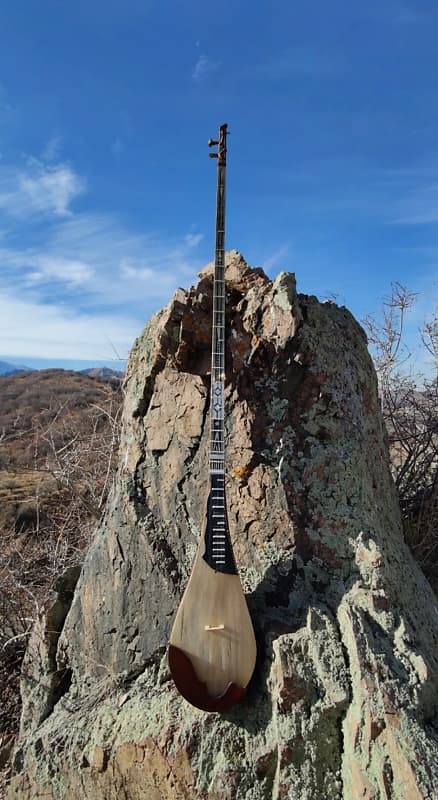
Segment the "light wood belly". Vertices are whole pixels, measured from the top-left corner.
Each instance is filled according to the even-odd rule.
[[[245,689],[254,670],[256,655],[256,645],[253,628],[239,576],[216,572],[203,560],[204,544],[201,540],[192,573],[175,619],[169,643],[179,648],[188,656],[200,681],[206,684],[208,693],[214,697],[222,695],[231,682]]]

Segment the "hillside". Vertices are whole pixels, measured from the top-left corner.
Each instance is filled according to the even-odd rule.
[[[92,431],[101,430],[105,425],[105,417],[119,408],[121,400],[121,389],[115,384],[77,372],[58,369],[48,369],[3,377],[0,384],[0,470],[47,468],[57,461],[56,452],[75,437],[77,442],[85,439]]]
[[[104,380],[117,381],[121,381],[124,376],[124,372],[119,370],[115,370],[107,367],[93,367],[81,371],[82,374],[87,375],[94,378],[99,378]]]
[[[80,562],[111,485],[118,443],[119,415],[122,393],[119,383],[105,381],[76,372],[51,369],[2,377],[0,385],[0,692],[2,699],[0,714],[0,766],[7,757],[18,725],[20,668],[28,633],[60,574]]]

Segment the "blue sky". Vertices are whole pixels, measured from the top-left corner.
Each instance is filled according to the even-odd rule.
[[[230,124],[228,185],[227,249],[238,249],[253,266],[263,266],[272,278],[282,269],[296,272],[299,290],[346,304],[359,318],[378,309],[393,280],[403,282],[420,295],[411,330],[432,307],[438,292],[438,4],[423,1],[350,3],[345,0],[224,2],[149,0],[11,0],[0,7],[0,357],[27,363],[32,359],[110,361],[117,354],[124,357],[149,316],[169,299],[176,287],[193,284],[197,271],[214,256],[215,165],[208,158],[207,140],[224,120]]]

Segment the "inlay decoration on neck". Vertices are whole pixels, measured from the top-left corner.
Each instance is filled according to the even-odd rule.
[[[211,567],[222,572],[237,573],[230,538],[225,499],[225,404],[224,400],[225,380],[226,314],[225,259],[225,203],[227,136],[227,123],[219,127],[219,140],[209,140],[209,147],[217,146],[217,152],[209,153],[210,157],[217,158],[216,228],[215,237],[215,253],[213,291],[212,324],[211,390],[210,405],[210,450],[209,465],[211,490],[209,495],[204,558]]]

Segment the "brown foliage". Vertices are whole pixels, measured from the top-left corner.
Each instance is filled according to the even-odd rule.
[[[419,332],[420,355],[411,351],[406,342],[405,324],[407,315],[416,302],[416,296],[399,284],[393,284],[392,295],[385,300],[380,323],[373,317],[366,318],[365,324],[373,353],[378,376],[384,417],[387,426],[393,473],[400,500],[406,540],[435,590],[438,591],[438,310],[424,323]]]
[[[19,695],[20,670],[28,635],[39,612],[48,598],[58,576],[70,566],[80,563],[106,498],[115,468],[119,431],[119,417],[122,395],[120,386],[76,373],[59,370],[44,370],[0,379],[0,620],[0,691],[2,698],[0,713],[0,763],[4,747],[7,752],[18,728],[20,708]]]

